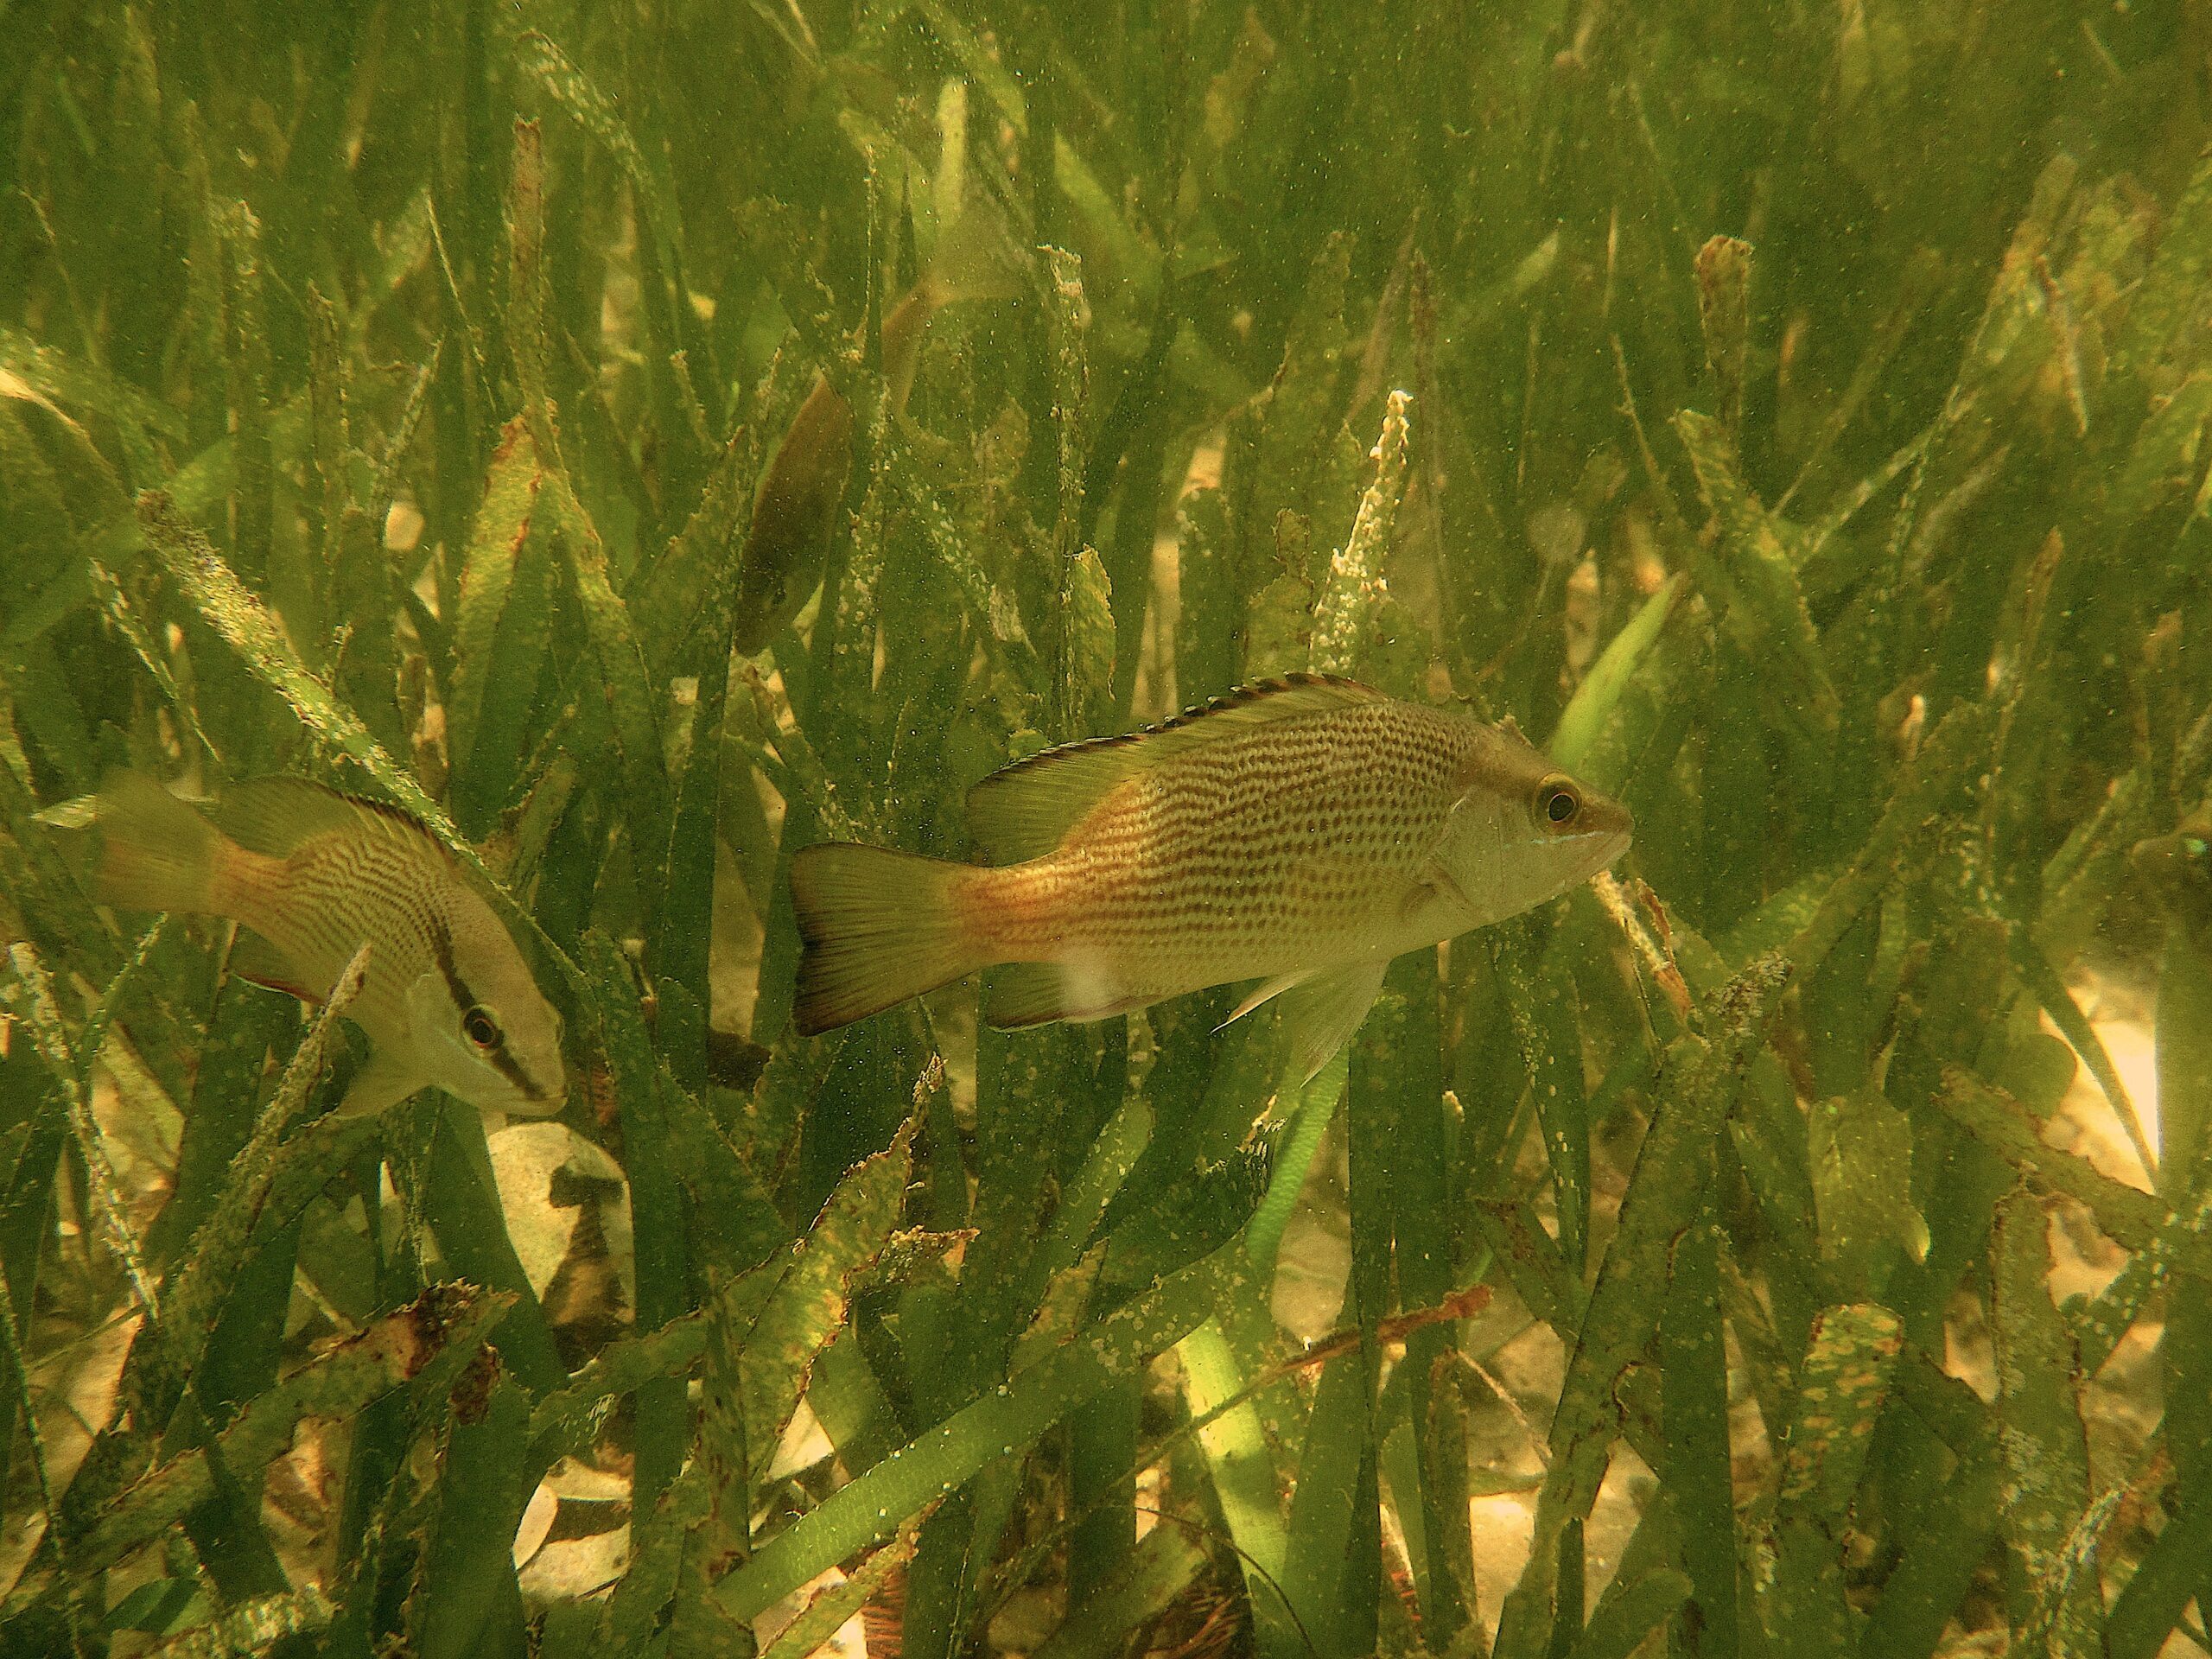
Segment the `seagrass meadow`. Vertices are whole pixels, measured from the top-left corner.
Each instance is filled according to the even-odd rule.
[[[2175,1659],[2212,1646],[2212,6],[1981,0],[1294,4],[1288,0],[0,0],[0,1655],[1110,1656]],[[1518,727],[1637,824],[1611,874],[1512,919],[1397,958],[1357,1037],[1306,1084],[1281,1067],[1276,1015],[1224,986],[1095,1023],[992,1030],[971,979],[821,1036],[798,1032],[792,854],[832,838],[963,857],[968,788],[1046,745],[1137,728],[1243,684],[1315,671]],[[214,804],[254,779],[303,777],[407,815],[504,924],[560,1021],[569,1089],[556,1116],[507,1119],[429,1088],[374,1116],[332,1109],[372,1058],[343,975],[304,1001],[259,986],[230,922],[100,903],[96,801],[120,772]]]

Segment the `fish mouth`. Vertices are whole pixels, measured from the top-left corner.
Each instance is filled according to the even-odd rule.
[[[1594,861],[1593,870],[1602,869],[1614,862],[1630,845],[1635,827],[1634,819],[1626,806],[1606,797],[1592,797],[1586,801],[1586,826],[1585,830]]]
[[[502,1103],[501,1109],[514,1117],[538,1120],[556,1116],[566,1106],[566,1096],[543,1096],[532,1094],[511,1099]]]
[[[1631,844],[1633,834],[1629,828],[1593,830],[1580,838],[1586,848],[1589,875],[1594,876],[1603,872],[1620,858]]]
[[[572,1078],[564,1064],[561,1069],[555,1085],[550,1088],[541,1086],[534,1077],[528,1077],[523,1092],[524,1099],[547,1116],[556,1112],[565,1104],[572,1090]]]

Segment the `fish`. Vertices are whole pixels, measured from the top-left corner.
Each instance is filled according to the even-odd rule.
[[[2212,957],[2212,802],[2187,817],[2172,833],[2137,842],[2131,849],[2129,861],[2136,875],[2171,923],[2196,950]]]
[[[853,458],[854,410],[825,376],[819,373],[776,447],[756,490],[734,605],[736,649],[747,656],[764,650],[799,611],[817,584]],[[972,206],[946,234],[924,276],[881,317],[880,362],[892,415],[903,412],[912,391],[928,324],[941,309],[957,302],[1005,298],[1017,291],[1018,265],[996,215]]]
[[[1309,1081],[1365,1019],[1391,959],[1530,909],[1590,879],[1628,849],[1634,826],[1628,809],[1554,766],[1514,725],[1400,700],[1351,679],[1303,673],[1246,686],[1144,731],[1060,745],[1001,769],[974,786],[966,803],[978,863],[960,863],[848,842],[821,842],[794,854],[789,876],[802,945],[793,1020],[802,1035],[830,1031],[984,969],[983,1017],[1000,1028],[1103,1019],[1218,984],[1257,981],[1230,1020],[1280,995],[1294,1073]]]
[[[569,1091],[558,1013],[546,1000],[514,938],[447,851],[413,816],[296,778],[269,778],[231,785],[208,817],[143,772],[111,773],[94,800],[92,896],[111,907],[224,917],[239,924],[230,966],[240,976],[309,1001],[321,1001],[364,942],[371,947],[361,988],[345,1013],[369,1038],[369,1053],[336,1109],[348,1117],[378,1114],[433,1084],[485,1111],[544,1117],[560,1110]]]

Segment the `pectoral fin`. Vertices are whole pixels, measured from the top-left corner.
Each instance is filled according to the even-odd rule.
[[[1289,987],[1281,993],[1281,1023],[1290,1044],[1289,1073],[1302,1085],[1312,1079],[1356,1033],[1381,990],[1389,963],[1382,961],[1357,963],[1325,971]]]
[[[1298,972],[1277,976],[1260,982],[1217,1027],[1217,1031],[1250,1013],[1266,1002],[1311,978],[1311,971],[1302,970]]]
[[[1475,908],[1461,887],[1438,859],[1431,858],[1423,864],[1416,879],[1409,884],[1400,902],[1400,920],[1410,925],[1440,904],[1451,906],[1456,911],[1472,913]]]
[[[229,972],[239,978],[310,1004],[321,1002],[329,986],[311,987],[305,974],[279,948],[258,934],[241,925],[235,936],[228,960]]]
[[[416,1069],[388,1051],[375,1048],[354,1075],[334,1114],[344,1118],[374,1116],[395,1106],[429,1084]]]

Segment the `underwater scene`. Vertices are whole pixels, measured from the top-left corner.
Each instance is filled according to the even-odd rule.
[[[0,1656],[1302,1659],[2153,1659],[2212,1652],[2212,4],[2152,0],[0,0]]]

